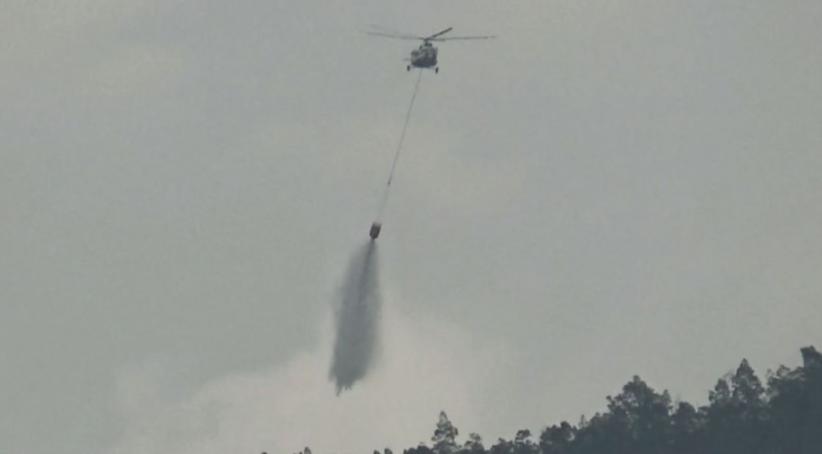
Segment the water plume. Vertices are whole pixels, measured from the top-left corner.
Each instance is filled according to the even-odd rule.
[[[329,375],[336,385],[337,393],[350,388],[359,380],[365,376],[373,364],[378,349],[379,323],[381,300],[378,283],[377,245],[372,239],[356,252],[349,264],[343,284],[340,289],[338,302],[335,309],[336,332],[331,366]]]

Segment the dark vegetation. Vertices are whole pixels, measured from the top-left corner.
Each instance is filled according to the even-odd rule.
[[[822,454],[822,355],[813,347],[801,348],[803,365],[793,369],[782,366],[775,371],[768,371],[766,383],[762,383],[746,360],[742,360],[738,368],[718,381],[708,397],[708,404],[698,408],[686,402],[673,402],[667,391],[657,392],[637,376],[623,386],[620,394],[607,397],[607,410],[588,419],[584,417],[575,425],[565,422],[547,427],[536,435],[525,429],[519,430],[510,441],[505,438],[486,444],[478,434],[471,433],[464,442],[457,442],[458,430],[444,412],[440,413],[431,442],[403,450],[404,454],[758,454]]]

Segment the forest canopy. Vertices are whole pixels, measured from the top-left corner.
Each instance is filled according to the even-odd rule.
[[[606,410],[572,424],[566,421],[545,427],[538,434],[526,429],[518,430],[512,438],[486,442],[479,434],[471,433],[460,442],[458,429],[443,410],[439,415],[430,442],[402,450],[404,454],[792,454],[822,454],[822,355],[813,346],[801,348],[802,365],[792,369],[782,366],[774,371],[769,370],[764,384],[744,358],[736,369],[718,380],[708,396],[708,404],[698,407],[684,401],[673,401],[666,389],[659,393],[636,375],[623,386],[619,394],[607,397]],[[391,454],[391,449],[384,449],[384,454]]]

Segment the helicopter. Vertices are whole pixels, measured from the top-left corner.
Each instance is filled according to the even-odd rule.
[[[372,35],[396,39],[407,40],[419,40],[423,42],[418,48],[411,51],[409,62],[406,69],[409,71],[413,68],[434,68],[435,73],[439,73],[438,60],[438,49],[431,42],[438,42],[456,40],[467,40],[492,39],[496,37],[492,35],[462,36],[454,36],[444,37],[444,35],[452,31],[453,27],[448,28],[428,36],[422,36],[384,31],[368,31],[367,34]]]

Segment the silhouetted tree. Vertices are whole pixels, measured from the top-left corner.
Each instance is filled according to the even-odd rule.
[[[460,452],[463,454],[481,454],[485,452],[481,436],[476,433],[471,433],[462,448]]]
[[[517,431],[513,444],[513,450],[514,454],[539,454],[539,446],[531,440],[531,432],[527,429]]]
[[[581,418],[574,443],[571,446],[570,452],[574,454],[586,454],[603,453],[607,452],[617,454],[628,452],[628,433],[623,420],[620,420],[607,413],[603,414],[597,413],[589,419]]]
[[[699,412],[690,404],[686,402],[679,402],[676,409],[671,417],[671,442],[672,452],[676,454],[693,454],[701,452],[702,440],[705,426],[704,415]]]
[[[499,438],[497,442],[489,449],[489,454],[513,454],[513,443],[509,441],[502,438]]]
[[[822,442],[822,379],[822,356],[812,347],[801,348],[803,366],[793,370],[783,366],[768,378],[768,400],[769,423],[768,432],[770,436],[767,443],[769,452],[786,452],[802,454],[818,453]]]
[[[433,452],[429,447],[422,443],[420,443],[417,447],[413,448],[410,448],[403,451],[404,454],[434,454],[434,450]]]
[[[596,414],[586,423],[581,423],[569,452],[576,453],[595,453],[606,452],[616,454],[664,454],[671,451],[670,437],[671,433],[671,399],[667,392],[657,393],[636,375],[632,380],[623,386],[622,392],[614,397],[608,396],[608,412],[601,414]]]
[[[451,422],[444,411],[440,411],[439,417],[434,434],[431,439],[433,452],[437,454],[451,454],[456,452],[458,447],[456,441],[456,437],[458,434],[458,430]]]
[[[707,430],[708,444],[706,452],[726,454],[753,454],[762,452],[767,434],[765,433],[766,405],[764,398],[765,391],[747,360],[743,359],[736,371],[726,379],[720,379],[710,397],[710,405],[707,410]]]
[[[570,446],[574,439],[576,428],[564,420],[559,426],[556,425],[545,428],[540,436],[539,446],[542,454],[568,454]]]

